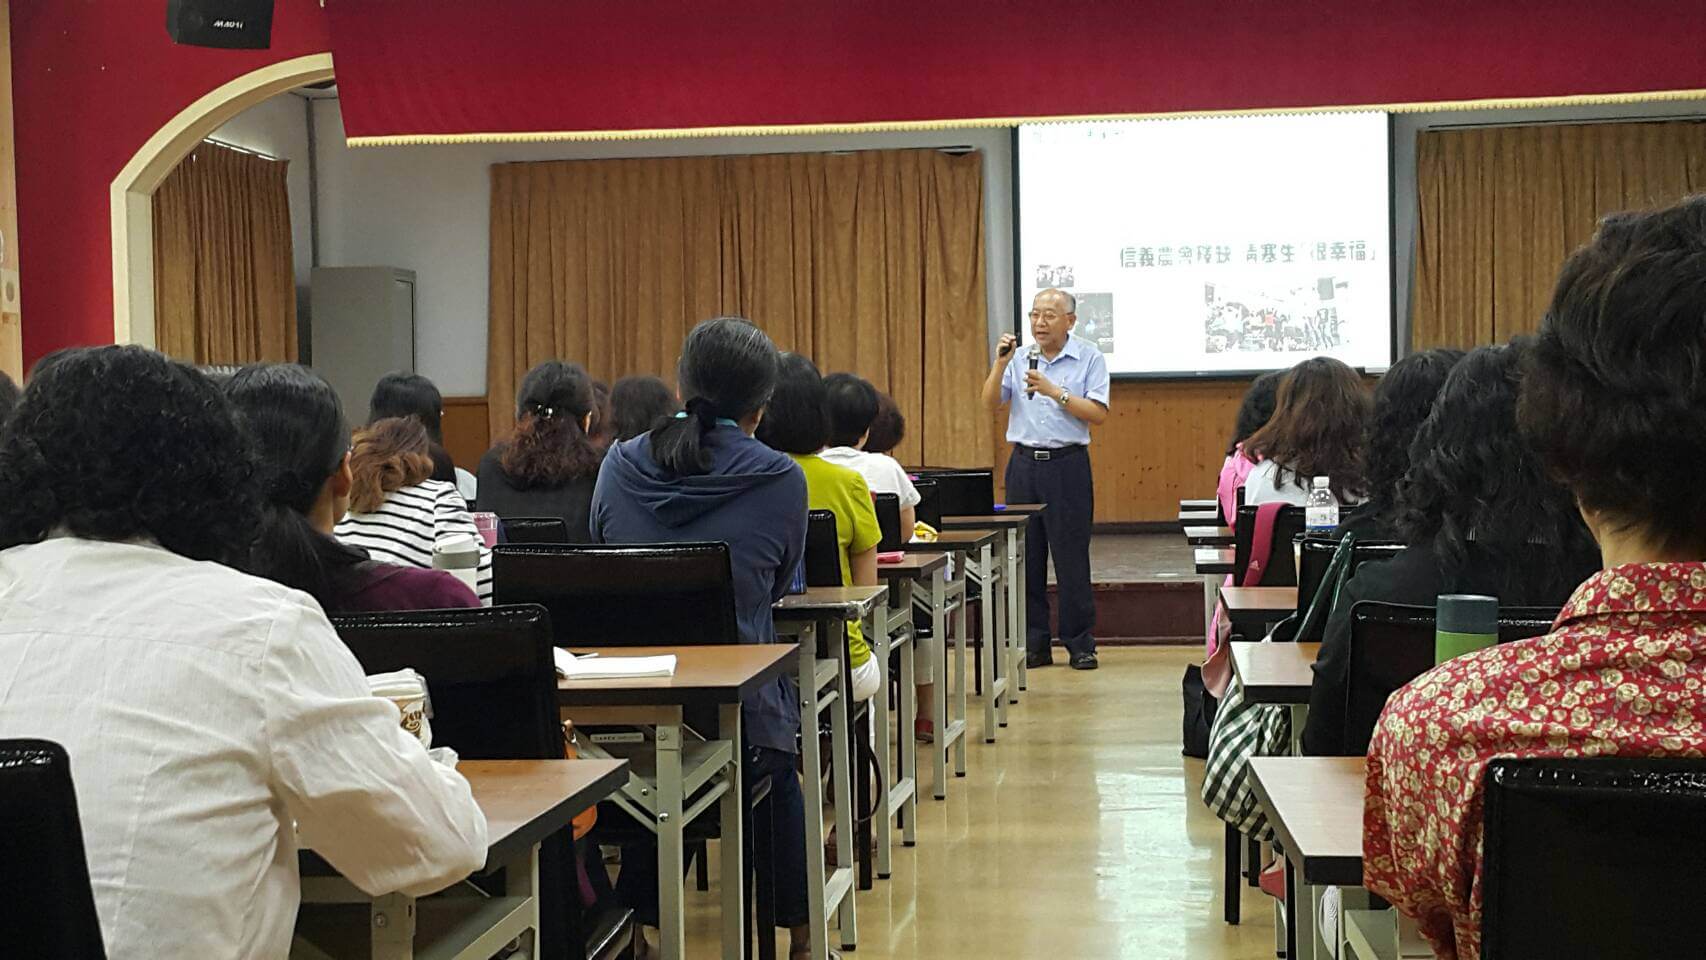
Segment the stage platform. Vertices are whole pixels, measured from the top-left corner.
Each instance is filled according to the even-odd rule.
[[[1192,549],[1177,530],[1165,533],[1143,534],[1094,534],[1091,543],[1092,586],[1097,609],[1096,636],[1099,644],[1120,645],[1155,644],[1203,645],[1209,580],[1195,574]],[[1051,563],[1051,610],[1054,577]]]

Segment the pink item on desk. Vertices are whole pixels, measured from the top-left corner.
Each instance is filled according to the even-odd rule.
[[[495,548],[498,540],[498,528],[499,520],[496,514],[491,512],[474,512],[472,516],[483,542],[488,549]]]
[[[890,551],[888,552],[879,552],[876,556],[876,560],[878,564],[894,564],[902,562],[906,554],[904,551]]]

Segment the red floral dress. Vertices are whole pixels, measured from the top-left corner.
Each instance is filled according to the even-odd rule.
[[[1706,746],[1706,563],[1629,564],[1599,572],[1579,587],[1547,636],[1493,647],[1443,663],[1392,696],[1378,723],[1368,752],[1364,845],[1364,884],[1417,922],[1439,957],[1471,960],[1480,956],[1483,770],[1496,757],[1702,756]]]

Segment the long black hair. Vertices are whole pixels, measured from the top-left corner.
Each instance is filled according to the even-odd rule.
[[[119,541],[145,537],[184,557],[238,565],[247,557],[262,508],[251,445],[234,409],[208,377],[156,352],[135,346],[109,346],[58,351],[39,362],[0,440],[0,549],[41,541],[57,527],[87,539]]]
[[[1284,375],[1284,371],[1272,371],[1256,378],[1245,393],[1236,416],[1234,430],[1226,447],[1226,456],[1232,456],[1246,439],[1264,426],[1273,415],[1278,387]]]
[[[654,376],[633,375],[621,378],[612,387],[610,401],[614,439],[620,441],[631,439],[654,428],[660,419],[677,411],[677,401],[672,391],[662,379]]]
[[[687,334],[678,366],[678,380],[687,416],[668,420],[650,432],[651,456],[661,466],[678,475],[701,475],[710,471],[713,454],[704,439],[720,417],[738,421],[766,406],[778,376],[778,353],[773,343],[756,325],[740,317],[724,317],[701,322]]]
[[[246,571],[310,594],[327,610],[338,609],[343,579],[352,567],[368,559],[367,554],[313,528],[307,514],[350,449],[350,429],[335,391],[317,373],[296,364],[259,364],[243,367],[224,384],[224,391],[243,418],[258,454],[258,472],[265,501],[259,532]]]
[[[1516,413],[1525,358],[1532,348],[1529,338],[1519,338],[1507,346],[1483,347],[1470,352],[1452,369],[1412,444],[1410,468],[1399,488],[1399,530],[1409,546],[1432,544],[1450,590],[1467,563],[1470,544],[1496,558],[1513,582],[1544,585],[1546,595],[1566,595],[1594,565],[1595,549],[1570,493],[1543,472],[1539,459],[1517,429]],[[1535,546],[1541,546],[1554,565],[1550,570],[1531,570]]]
[[[1368,499],[1362,509],[1368,516],[1385,516],[1395,508],[1398,487],[1410,465],[1411,445],[1451,370],[1465,356],[1462,350],[1439,348],[1412,354],[1396,362],[1374,388],[1373,408],[1363,446],[1363,475],[1367,485]]]
[[[506,476],[517,489],[559,487],[580,478],[596,475],[603,453],[582,425],[596,407],[592,380],[580,365],[551,359],[529,370],[518,389],[516,409],[517,426],[513,438],[504,445],[498,460]]]
[[[432,443],[442,444],[442,426],[443,399],[440,392],[432,380],[415,373],[393,372],[385,375],[378,381],[370,400],[368,424],[391,417],[414,417],[425,427]]]

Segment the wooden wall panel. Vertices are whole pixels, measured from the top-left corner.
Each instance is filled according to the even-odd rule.
[[[1112,384],[1109,420],[1093,430],[1091,447],[1096,499],[1095,520],[1099,523],[1170,522],[1176,519],[1179,499],[1212,497],[1224,453],[1224,446],[1239,403],[1249,383],[1245,381],[1125,381]],[[998,447],[998,488],[1010,448],[1002,441]],[[1004,436],[1005,415],[995,425],[998,441]]]
[[[458,467],[474,472],[481,457],[490,446],[486,396],[472,397],[445,397],[443,403],[442,433],[445,447]]]
[[[22,383],[22,347],[16,188],[16,159],[13,120],[10,42],[9,0],[0,0],[0,370],[10,375],[17,382]]]
[[[1096,491],[1096,521],[1100,523],[1171,522],[1176,518],[1179,499],[1211,497],[1224,455],[1224,444],[1247,381],[1135,382],[1113,383],[1108,422],[1094,430],[1092,452]],[[490,444],[485,397],[446,397],[443,429],[445,444],[457,464],[471,471]],[[1004,443],[1005,416],[988,420],[998,449],[996,468],[998,497],[1009,447]]]

